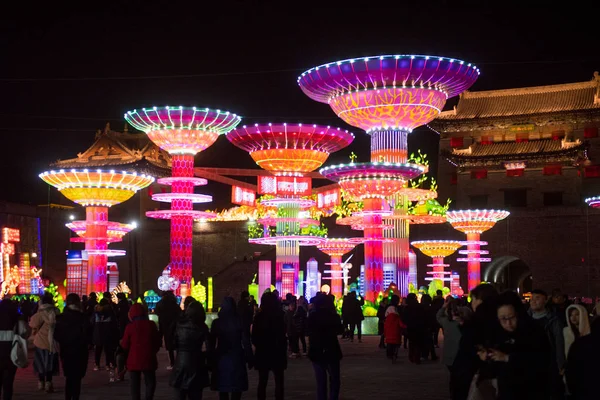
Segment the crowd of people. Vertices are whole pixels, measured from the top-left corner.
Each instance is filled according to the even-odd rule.
[[[257,399],[266,399],[269,378],[272,373],[275,399],[283,399],[285,376],[289,358],[308,357],[314,370],[317,400],[338,400],[341,386],[340,362],[343,354],[337,337],[353,342],[355,330],[361,342],[362,300],[353,291],[344,297],[340,317],[332,296],[320,292],[310,300],[288,294],[282,300],[277,291],[266,291],[261,298],[260,305],[245,291],[238,302],[226,296],[209,330],[203,305],[189,296],[180,307],[173,292],[165,292],[155,309],[158,324],[149,318],[147,308],[141,304],[132,304],[122,293],[114,303],[110,293],[104,293],[99,302],[94,292],[88,297],[68,294],[64,311],[60,313],[50,293],[43,294],[38,304],[3,300],[0,304],[0,366],[1,398],[11,400],[17,367],[12,357],[12,341],[15,335],[30,339],[34,347],[33,364],[40,391],[53,392],[53,379],[61,370],[65,378],[65,399],[80,399],[81,382],[86,375],[90,351],[95,371],[108,371],[109,382],[122,381],[128,373],[132,400],[142,399],[142,377],[146,400],[153,400],[156,387],[157,354],[162,346],[168,353],[169,382],[175,399],[201,399],[205,388],[218,392],[220,399],[240,399],[249,388],[248,371],[254,368],[258,374]],[[407,349],[409,363],[419,364],[424,360],[437,361],[438,335],[443,331],[443,350],[440,361],[448,368],[450,397],[454,400],[572,399],[577,400],[599,399],[594,380],[600,371],[597,361],[600,350],[600,319],[582,304],[569,304],[566,296],[556,290],[551,296],[540,290],[533,290],[529,303],[513,292],[498,293],[491,284],[481,284],[470,292],[470,301],[442,296],[441,290],[434,296],[410,294],[402,299],[395,294],[382,300],[377,313],[381,348],[385,348],[387,357],[395,364],[402,345]]]
[[[542,399],[546,400],[581,399],[588,400],[600,398],[594,379],[600,372],[597,361],[600,350],[600,319],[597,308],[593,310],[581,304],[569,304],[567,297],[558,290],[553,291],[552,296],[541,290],[534,290],[528,303],[512,290],[499,294],[492,285],[482,284],[471,290],[469,304],[466,299],[443,298],[440,290],[435,298],[423,294],[420,304],[415,294],[409,294],[404,300],[392,295],[391,302],[382,301],[378,311],[380,340],[379,347],[387,347],[387,356],[395,361],[402,338],[411,363],[417,364],[426,359],[437,360],[436,349],[439,331],[443,331],[444,343],[442,362],[449,371],[450,395],[453,400],[495,400]]]

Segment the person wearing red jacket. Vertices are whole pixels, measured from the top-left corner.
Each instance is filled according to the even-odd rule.
[[[131,383],[131,394],[132,400],[141,400],[141,376],[143,373],[146,389],[145,400],[152,400],[156,387],[156,372],[158,365],[156,355],[160,348],[161,342],[158,330],[155,323],[149,320],[145,308],[139,304],[133,304],[129,311],[129,319],[132,321],[127,326],[120,344],[123,349],[128,352],[127,362],[126,366],[130,373]]]
[[[399,298],[397,295],[393,295],[391,299],[390,304],[386,310],[385,314],[384,331],[384,335],[387,346],[387,357],[391,359],[394,363],[397,358],[398,349],[401,343],[403,330],[406,329],[406,325],[402,321],[398,313],[397,308],[399,304]]]

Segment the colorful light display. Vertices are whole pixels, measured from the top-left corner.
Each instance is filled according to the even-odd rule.
[[[69,227],[77,233],[85,244],[85,248],[88,254],[88,262],[87,285],[79,294],[94,292],[104,292],[107,288],[107,265],[108,257],[124,255],[125,251],[112,251],[108,249],[108,244],[117,240],[127,233],[126,225],[108,221],[108,208],[129,199],[138,191],[148,186],[154,182],[154,178],[148,175],[112,170],[108,171],[84,169],[80,170],[72,169],[70,170],[48,171],[39,175],[41,179],[50,185],[55,187],[66,197],[77,204],[86,207],[86,220],[73,222]],[[109,236],[109,227],[111,232]]]
[[[331,293],[337,298],[341,298],[344,293],[342,285],[344,277],[344,272],[342,266],[342,256],[355,248],[356,244],[355,244],[344,238],[327,238],[325,241],[317,245],[317,248],[326,254],[330,256],[331,259],[329,264],[331,267],[329,278],[322,278],[331,280]]]
[[[127,112],[124,117],[132,126],[146,133],[153,142],[172,156],[172,177],[159,179],[158,183],[172,186],[171,194],[153,194],[153,200],[171,203],[171,210],[150,211],[145,214],[150,218],[171,219],[170,250],[170,268],[172,276],[178,278],[181,283],[190,284],[192,276],[192,237],[194,220],[214,218],[216,214],[193,210],[193,204],[213,201],[211,196],[194,193],[194,186],[206,185],[207,180],[194,177],[194,155],[211,146],[220,135],[228,133],[240,123],[241,117],[227,111],[213,110],[207,108],[185,107],[167,107],[144,108]]]
[[[433,269],[426,273],[431,276],[425,278],[426,281],[438,280],[450,282],[452,280],[450,271],[445,271],[445,268],[450,265],[444,263],[444,258],[445,258],[453,254],[458,248],[462,247],[462,242],[446,240],[427,240],[423,241],[415,241],[411,242],[411,245],[420,250],[424,254],[432,258],[433,260],[432,264],[427,265]]]
[[[586,198],[585,201],[587,205],[593,208],[600,208],[600,196],[596,196],[594,197]]]
[[[419,193],[410,193],[415,189],[406,187],[408,181],[427,171],[423,163],[409,162],[407,147],[407,136],[415,128],[431,121],[437,116],[448,98],[457,95],[471,86],[480,74],[476,67],[463,61],[440,57],[412,55],[386,55],[331,62],[308,70],[298,77],[298,85],[307,96],[322,103],[328,103],[337,116],[349,124],[363,129],[371,135],[371,163],[354,163],[325,168],[320,171],[325,177],[338,182],[343,190],[353,199],[360,199],[364,203],[363,220],[359,227],[364,228],[365,246],[365,299],[374,303],[383,289],[383,262],[396,264],[401,291],[407,291],[408,267],[408,243],[409,223],[407,219],[394,220],[394,235],[387,235],[393,242],[383,247],[384,216],[400,216],[408,214],[408,198],[419,198]]]
[[[468,289],[469,291],[481,283],[480,274],[480,266],[481,262],[488,262],[492,259],[487,257],[483,258],[481,256],[489,253],[485,250],[481,250],[481,246],[487,245],[487,242],[480,241],[480,235],[484,232],[490,229],[500,220],[502,220],[509,216],[510,212],[502,210],[460,210],[456,211],[449,211],[446,215],[448,222],[457,230],[466,234],[467,240],[462,244],[467,246],[467,250],[460,250],[458,254],[463,254],[467,256],[456,260],[468,263]]]
[[[271,260],[260,260],[259,263],[258,278],[259,286],[258,291],[259,289],[259,296],[262,296],[267,289],[270,289],[272,283],[271,276]],[[260,297],[255,300],[259,301]]]
[[[248,152],[255,162],[261,167],[272,173],[273,177],[259,177],[259,193],[267,193],[276,197],[261,201],[261,205],[278,207],[276,216],[262,221],[264,234],[251,238],[250,242],[254,243],[276,245],[276,288],[284,295],[288,293],[296,294],[299,281],[299,246],[311,246],[321,243],[324,239],[318,232],[318,222],[301,216],[301,210],[313,207],[316,201],[301,197],[311,194],[311,179],[302,175],[320,167],[326,160],[331,152],[337,151],[349,145],[354,138],[353,134],[340,129],[316,125],[284,124],[256,124],[250,128],[246,126],[231,131],[226,137],[231,143]],[[269,226],[275,226],[273,235]]]

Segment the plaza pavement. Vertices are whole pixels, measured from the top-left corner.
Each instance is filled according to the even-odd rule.
[[[341,366],[342,383],[340,400],[385,400],[389,399],[448,400],[448,381],[446,368],[438,362],[425,362],[418,366],[408,363],[407,351],[401,349],[397,363],[393,365],[385,357],[385,350],[377,349],[378,337],[363,337],[363,343],[355,343],[342,342],[342,349],[344,356]],[[82,400],[129,400],[129,382],[126,376],[125,382],[109,383],[108,371],[94,371],[90,356],[90,363],[82,387]],[[306,358],[289,360],[288,368],[285,375],[285,398],[289,400],[315,399],[315,384],[311,364]],[[37,391],[37,383],[31,364],[27,369],[19,370],[15,383],[14,400],[35,400],[40,399],[53,400],[64,399],[64,378],[60,376],[55,378],[55,393],[49,394]],[[165,350],[159,352],[159,369],[157,373],[157,385],[156,400],[169,400],[174,398],[172,390],[168,385],[168,372],[165,368],[167,356]],[[249,371],[250,389],[242,398],[255,399],[258,373],[253,370]],[[218,399],[217,394],[205,388],[204,399]],[[271,381],[268,390],[268,398],[273,398],[273,387]]]

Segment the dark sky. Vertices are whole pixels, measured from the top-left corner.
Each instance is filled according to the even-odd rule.
[[[53,160],[73,157],[92,143],[95,131],[110,122],[114,129],[122,130],[125,110],[156,105],[192,105],[226,109],[244,116],[244,123],[279,121],[328,124],[346,127],[326,105],[309,100],[297,87],[296,76],[314,65],[345,58],[383,54],[412,53],[449,56],[475,63],[482,73],[473,91],[590,80],[594,70],[600,69],[597,8],[566,9],[572,4],[564,1],[559,9],[550,9],[548,1],[530,9],[510,7],[505,1],[497,9],[471,5],[465,2],[417,2],[411,7],[394,8],[382,2],[364,2],[363,7],[347,8],[344,2],[284,2],[289,9],[260,2],[223,0],[212,8],[191,7],[183,2],[80,2],[105,5],[92,10],[60,2],[44,2],[44,6],[4,10],[0,27],[0,86],[2,151],[1,200],[39,204],[47,201],[48,188],[37,176]],[[253,167],[249,156],[222,139],[196,158],[196,165],[222,167]],[[437,135],[424,128],[410,136],[411,151],[422,147],[435,158]],[[363,160],[368,160],[368,136],[352,127],[358,138],[352,148],[332,156],[329,161],[346,161],[351,149]],[[53,189],[51,200],[56,202],[60,196]],[[331,8],[316,5],[333,4]],[[216,204],[227,204],[226,198]]]

